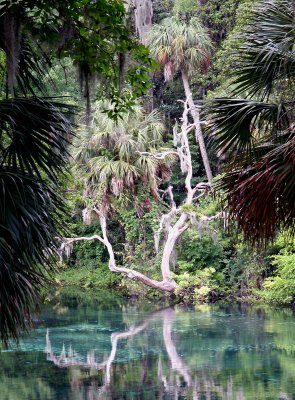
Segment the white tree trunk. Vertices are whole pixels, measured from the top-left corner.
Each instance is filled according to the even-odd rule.
[[[172,252],[174,249],[177,240],[182,233],[183,231],[187,229],[188,225],[185,225],[186,222],[188,218],[186,214],[182,213],[177,222],[174,226],[169,228],[168,232],[168,236],[165,242],[163,252],[161,263],[161,269],[163,277],[166,277],[167,279],[171,279],[170,261]]]
[[[90,237],[84,237],[68,238],[64,239],[63,247],[64,249],[68,246],[72,245],[74,242],[87,240],[88,241],[94,240],[98,240],[106,246],[109,256],[109,262],[108,264],[110,271],[120,273],[125,275],[129,278],[140,282],[146,285],[159,290],[166,292],[174,292],[176,288],[176,283],[171,277],[171,275],[167,269],[162,270],[162,281],[158,281],[150,278],[143,274],[137,271],[128,268],[122,267],[117,266],[113,249],[112,245],[108,239],[106,217],[95,208],[93,211],[97,213],[99,217],[102,233],[102,237],[98,235],[94,235]]]
[[[162,281],[152,279],[140,272],[128,268],[117,266],[112,245],[107,234],[107,223],[105,215],[96,208],[91,211],[95,212],[99,217],[102,234],[102,237],[98,235],[87,237],[70,238],[66,239],[62,245],[64,251],[72,247],[73,242],[84,240],[98,240],[106,246],[109,256],[109,267],[110,271],[123,274],[129,278],[140,282],[150,287],[157,289],[161,291],[173,293],[177,287],[176,283],[172,277],[170,266],[170,261],[172,252],[179,237],[189,226],[189,220],[193,217],[192,213],[182,209],[181,207],[177,208],[173,198],[173,193],[171,185],[166,191],[170,197],[171,210],[167,214],[162,216],[159,229],[155,234],[155,247],[158,248],[161,231],[165,228],[167,235],[164,245],[161,266]],[[184,110],[182,120],[181,131],[177,133],[177,127],[174,128],[174,142],[177,147],[177,153],[179,157],[182,171],[186,173],[185,186],[187,195],[183,205],[187,206],[191,206],[194,200],[206,193],[211,184],[205,183],[200,183],[192,189],[191,183],[193,175],[192,162],[188,138],[188,133],[198,125],[189,125],[188,120],[188,113],[191,109],[188,98],[184,104]],[[219,214],[213,217],[201,217],[207,221],[219,217]],[[151,155],[151,157],[160,158],[164,156],[164,153]],[[90,218],[91,214],[86,209],[85,215]],[[172,219],[177,217],[176,223],[172,224]],[[195,197],[197,191],[202,193]],[[165,152],[166,155],[172,152]]]
[[[195,130],[196,140],[199,145],[201,155],[206,173],[207,177],[209,183],[212,183],[213,178],[207,152],[205,145],[200,122],[200,114],[199,109],[195,106],[190,88],[189,83],[188,77],[184,70],[182,73],[182,77],[186,98],[188,102],[190,108],[190,112],[193,118],[195,126]]]
[[[188,134],[192,127],[188,124],[188,113],[189,109],[187,104],[188,102],[188,98],[184,105],[184,110],[182,120],[181,132],[178,134],[176,126],[174,129],[174,144],[177,145],[182,172],[186,172],[185,185],[187,196],[184,202],[184,205],[190,206],[193,201],[195,192],[199,187],[192,188],[191,184],[193,175],[192,162],[188,138]],[[162,257],[161,268],[163,276],[167,276],[171,274],[170,269],[170,260],[172,252],[179,237],[188,227],[188,221],[189,217],[188,213],[182,211],[178,219],[174,225],[167,228],[168,235],[164,245],[163,255]],[[171,210],[175,214],[180,210],[176,208],[173,199],[172,189],[170,189],[171,205],[172,203]]]

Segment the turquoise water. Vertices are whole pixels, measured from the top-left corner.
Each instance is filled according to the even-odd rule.
[[[19,345],[13,345],[6,351],[0,352],[0,400],[49,400],[146,399],[224,399],[228,400],[257,399],[295,399],[295,318],[291,310],[261,309],[235,306],[163,307],[159,304],[139,304],[122,299],[115,294],[108,293],[95,301],[67,296],[51,305],[44,306],[32,332],[21,339]]]

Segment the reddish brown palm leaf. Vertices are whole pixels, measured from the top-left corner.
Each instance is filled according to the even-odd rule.
[[[260,162],[255,163],[246,170],[240,169],[224,177],[221,186],[226,191],[229,207],[233,217],[240,229],[244,232],[246,239],[252,242],[261,244],[273,239],[280,228],[291,228],[294,232],[295,220],[295,136],[286,143],[278,147],[264,156]]]

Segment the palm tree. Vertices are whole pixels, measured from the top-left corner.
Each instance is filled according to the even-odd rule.
[[[108,213],[114,201],[114,197],[124,194],[133,206],[138,190],[142,186],[158,200],[158,185],[169,178],[171,165],[177,152],[170,149],[160,148],[163,143],[162,136],[164,129],[160,114],[155,110],[148,114],[139,106],[135,107],[132,113],[127,114],[117,122],[109,118],[105,110],[111,108],[110,102],[100,101],[96,103],[91,126],[82,132],[76,144],[77,149],[75,157],[87,177],[84,195],[86,207],[83,211],[83,219],[86,224],[91,224],[92,214],[99,218],[102,235],[95,235],[87,237],[64,238],[63,249],[71,248],[74,242],[84,240],[97,240],[104,244],[109,254],[109,269],[114,272],[118,272],[143,283],[151,287],[170,292],[175,290],[176,284],[173,279],[168,262],[161,267],[162,281],[155,280],[137,271],[124,267],[117,266],[113,246],[109,240],[107,231]]]
[[[63,231],[61,222],[65,211],[65,205],[59,194],[58,183],[62,176],[67,158],[67,146],[68,138],[71,133],[71,127],[64,115],[60,111],[60,105],[50,101],[38,98],[17,98],[0,101],[0,225],[1,229],[0,246],[0,303],[1,323],[0,327],[1,339],[5,343],[11,338],[17,338],[22,331],[30,324],[32,311],[36,305],[40,289],[49,276],[54,264],[53,256],[57,249],[56,237]]]
[[[1,88],[6,90],[0,93],[0,286],[0,340],[6,345],[11,338],[16,339],[32,322],[32,312],[36,307],[40,290],[49,277],[54,265],[54,255],[57,251],[56,237],[63,233],[62,221],[66,207],[60,193],[60,182],[65,173],[68,156],[67,146],[73,132],[66,116],[72,107],[63,104],[56,99],[35,96],[34,92],[43,90],[43,78],[50,64],[49,60],[32,39],[25,27],[26,22],[30,26],[29,18],[25,18],[26,10],[23,1],[16,4],[9,2],[3,2],[0,19],[0,32],[1,66],[4,81]]]
[[[173,155],[160,159],[151,156],[161,150],[166,151],[160,148],[163,141],[164,126],[161,120],[161,115],[155,110],[147,115],[141,106],[135,106],[133,112],[126,113],[117,123],[104,112],[111,107],[109,101],[99,101],[94,104],[93,119],[90,127],[81,132],[76,144],[75,158],[87,173],[90,192],[96,197],[102,198],[100,206],[108,207],[112,196],[118,196],[127,189],[126,193],[136,193],[137,184],[144,185],[156,199],[158,195],[157,190],[160,182],[169,178],[170,174],[170,166],[173,160]]]
[[[212,182],[212,173],[201,129],[199,108],[195,106],[192,95],[189,83],[189,76],[209,61],[208,60],[211,48],[211,44],[210,39],[205,29],[200,22],[198,18],[194,17],[190,19],[189,23],[183,22],[178,15],[164,19],[160,24],[153,26],[149,39],[149,44],[151,53],[164,68],[165,81],[171,80],[176,72],[181,72],[183,85],[195,126],[196,139],[199,146],[208,181]]]
[[[210,105],[208,112],[217,147],[228,159],[225,174],[220,182],[220,186],[225,192],[228,204],[233,217],[248,240],[258,243],[273,239],[279,229],[291,227],[294,234],[295,210],[295,168],[294,89],[295,67],[294,36],[294,3],[290,0],[264,0],[254,13],[247,32],[244,34],[239,56],[239,68],[233,72],[233,96],[241,96],[237,98],[217,98]]]

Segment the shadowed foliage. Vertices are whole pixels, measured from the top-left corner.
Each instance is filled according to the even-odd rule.
[[[245,237],[253,243],[260,243],[273,239],[280,228],[294,228],[295,216],[295,157],[294,90],[295,57],[294,48],[294,2],[285,0],[263,0],[254,14],[240,48],[239,68],[233,72],[233,96],[237,95],[241,98],[220,98],[213,100],[208,109],[210,128],[214,135],[217,150],[226,160],[225,173],[218,185],[225,192],[229,208],[240,229],[245,233]]]
[[[54,103],[53,99],[27,98],[15,98],[0,101],[0,225],[1,229],[0,246],[0,309],[1,313],[0,328],[2,340],[6,343],[11,338],[16,338],[31,323],[31,312],[37,301],[37,296],[40,288],[46,279],[52,267],[57,248],[56,238],[62,231],[61,221],[64,215],[65,205],[58,192],[58,182],[64,169],[67,158],[67,144],[71,134],[71,128],[64,115],[57,108],[62,104]],[[63,111],[68,111],[65,105]]]
[[[90,116],[91,79],[98,75],[103,76],[104,89],[112,98],[112,118],[118,117],[118,113],[131,107],[136,97],[147,91],[149,71],[154,65],[146,48],[132,39],[123,2],[115,0],[84,1],[74,0],[63,2],[55,0],[22,0],[18,1],[0,0],[0,75],[3,81],[0,87],[0,254],[0,338],[6,344],[10,338],[16,338],[30,324],[32,308],[36,302],[38,292],[52,267],[52,258],[56,251],[56,238],[62,233],[61,228],[62,215],[65,209],[63,201],[59,194],[67,157],[67,146],[72,134],[66,115],[74,110],[57,99],[35,96],[38,92],[42,96],[46,92],[45,77],[50,78],[48,71],[53,60],[69,57],[79,70],[82,95],[86,100],[88,121]],[[119,73],[118,56],[127,52],[132,61],[123,78],[124,82],[131,87],[131,92],[119,93]]]

